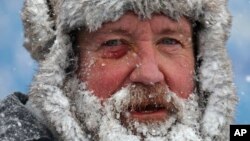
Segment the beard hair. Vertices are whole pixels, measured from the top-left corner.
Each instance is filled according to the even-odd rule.
[[[200,128],[199,122],[201,115],[198,103],[198,98],[197,94],[193,93],[186,99],[179,98],[174,92],[169,91],[161,86],[143,86],[136,84],[129,85],[116,92],[109,98],[102,102],[99,98],[94,95],[93,92],[88,90],[86,84],[81,82],[75,77],[73,77],[66,82],[65,92],[71,101],[71,112],[75,114],[75,117],[82,129],[87,135],[90,140],[108,141],[108,140],[131,141],[160,141],[177,140],[196,141],[203,140],[199,132]],[[128,107],[132,105],[140,104],[143,102],[137,102],[148,100],[152,97],[152,101],[159,99],[172,104],[172,108],[168,109],[169,111],[173,110],[170,115],[166,120],[162,121],[142,123],[135,120],[127,121],[126,125],[124,122],[123,117],[129,116]],[[141,94],[146,92],[146,94]]]

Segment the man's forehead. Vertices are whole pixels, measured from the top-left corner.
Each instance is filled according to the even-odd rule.
[[[150,18],[143,19],[141,18],[137,15],[132,12],[127,12],[119,19],[116,21],[112,21],[105,23],[103,23],[102,27],[97,30],[98,33],[107,33],[111,32],[120,33],[124,33],[133,34],[134,31],[144,25],[149,24],[153,32],[156,33],[174,32],[179,33],[189,33],[192,31],[191,24],[188,20],[188,19],[184,17],[180,17],[180,18],[176,20],[172,19],[167,16],[163,14],[152,14]]]

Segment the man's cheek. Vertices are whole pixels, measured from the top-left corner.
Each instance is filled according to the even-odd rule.
[[[109,70],[103,70],[103,69],[100,71],[96,69],[92,69],[92,73],[91,71],[87,77],[87,81],[86,79],[87,86],[90,90],[94,92],[94,96],[95,95],[100,98],[103,99],[109,98],[119,87],[121,84],[122,80],[121,76],[117,75],[115,75],[115,70],[113,71]]]
[[[189,77],[187,78],[186,79],[179,82],[179,85],[182,87],[178,88],[179,90],[177,94],[182,98],[186,99],[191,95],[189,94],[193,93],[194,87],[194,82],[192,78]]]
[[[193,91],[194,89],[194,83],[193,74],[188,71],[179,71],[177,70],[173,72],[175,73],[169,74],[171,75],[166,76],[166,82],[170,90],[176,93],[176,95],[180,97],[180,98],[187,99]]]

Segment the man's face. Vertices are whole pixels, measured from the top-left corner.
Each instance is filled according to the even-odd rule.
[[[103,103],[123,88],[129,88],[129,101],[127,104],[127,108],[123,108],[119,117],[122,125],[131,127],[130,122],[151,123],[163,122],[170,119],[172,113],[178,112],[178,106],[167,100],[166,95],[171,92],[175,93],[177,97],[183,100],[187,99],[193,91],[194,87],[194,83],[193,79],[194,73],[194,59],[192,39],[192,30],[190,22],[186,19],[182,17],[177,22],[163,15],[152,15],[151,19],[140,20],[137,15],[128,12],[117,21],[105,23],[100,29],[94,32],[90,32],[81,30],[77,34],[77,40],[80,50],[78,76],[79,80],[85,83],[88,90]],[[125,102],[120,102],[124,104]]]

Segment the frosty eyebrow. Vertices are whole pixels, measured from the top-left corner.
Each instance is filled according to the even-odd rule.
[[[111,33],[119,35],[127,36],[131,36],[132,35],[129,31],[122,28],[117,28],[113,29],[109,29],[102,31],[101,31],[98,33],[105,34],[110,34]]]
[[[175,21],[174,23],[166,24],[163,23],[163,26],[160,30],[159,28],[155,31],[159,34],[186,34],[184,35],[191,33],[192,31],[192,27],[188,25],[179,23],[179,21]],[[158,33],[157,31],[158,29]]]
[[[177,28],[169,27],[165,28],[158,33],[160,34],[184,34],[185,35],[189,33],[190,31],[189,30],[178,26]]]

